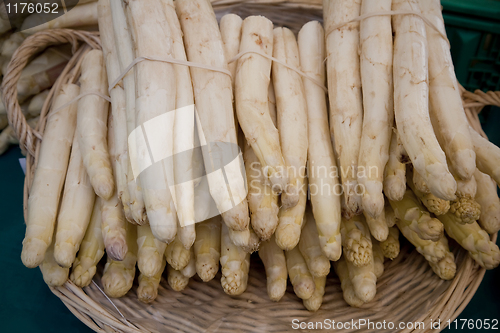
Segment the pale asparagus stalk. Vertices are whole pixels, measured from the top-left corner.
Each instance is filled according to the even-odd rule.
[[[158,289],[162,276],[162,274],[165,268],[166,263],[163,259],[161,268],[154,276],[150,277],[143,275],[145,274],[140,274],[138,278],[138,283],[139,283],[137,291],[137,296],[140,301],[147,304],[151,303],[155,300],[158,295]]]
[[[0,137],[0,155],[1,155],[6,152],[11,145],[18,145],[19,141],[15,133],[13,128],[11,126],[7,125],[7,127],[1,130]],[[32,118],[28,120],[28,125],[33,128],[37,126],[39,119],[39,117],[35,117],[37,118]],[[1,120],[0,121],[0,128],[2,127]]]
[[[96,198],[92,212],[92,214],[88,228],[83,239],[77,256],[74,262],[70,278],[78,287],[82,288],[89,285],[96,272],[96,267],[104,254],[104,244],[102,236],[102,225],[101,214],[102,198]]]
[[[226,60],[228,61],[232,59],[239,53],[241,38],[243,21],[241,17],[235,14],[225,14],[220,20],[220,27],[221,37],[224,47],[224,52]],[[238,63],[239,62],[235,61],[228,64],[228,68],[231,73],[232,77],[233,85],[233,90],[236,77],[236,72]]]
[[[190,258],[190,250],[187,250],[183,245],[178,235],[172,242],[168,244],[165,251],[165,255],[166,259],[170,266],[179,271],[185,268],[189,262]]]
[[[372,243],[369,229],[365,223],[365,219],[363,215],[358,215],[348,220],[342,217],[342,222],[341,229],[343,250],[345,259],[351,262],[355,265],[361,267],[369,264],[372,257]]]
[[[17,83],[18,97],[18,101],[21,103],[27,100],[31,96],[35,95],[52,86],[65,67],[69,58],[69,54],[66,54],[67,48],[63,47],[53,47],[46,50],[34,59],[21,71],[21,75]]]
[[[454,256],[452,252],[447,252],[445,257],[442,259],[437,263],[433,263],[429,262],[430,265],[432,269],[441,279],[446,280],[450,280],[454,278],[456,273],[456,267],[455,260]]]
[[[391,228],[395,226],[396,222],[396,217],[394,211],[391,206],[388,200],[386,200],[385,209],[385,213],[386,223],[389,228]]]
[[[443,232],[443,225],[435,218],[431,217],[429,212],[424,208],[415,195],[409,188],[401,201],[389,201],[392,207],[398,220],[398,226],[400,221],[404,220],[404,223],[423,240],[437,241]]]
[[[467,180],[462,180],[457,177],[456,179],[457,185],[456,199],[450,203],[450,207],[449,211],[457,216],[459,223],[470,223],[474,222],[480,218],[481,208],[478,202],[474,199],[476,195],[477,189],[477,184],[474,175]]]
[[[326,279],[326,275],[321,277],[313,277],[313,278],[315,285],[315,290],[312,296],[308,299],[303,299],[303,303],[307,310],[312,311],[316,311],[320,308],[323,301],[323,296],[325,292]]]
[[[44,260],[40,265],[40,269],[42,273],[44,281],[48,286],[52,287],[56,287],[61,286],[68,280],[69,272],[69,267],[64,268],[59,266],[54,257],[54,242],[49,247],[45,253]]]
[[[307,265],[302,255],[297,247],[285,252],[287,270],[295,293],[299,298],[303,299],[309,299],[313,294],[315,290],[315,284],[312,276],[307,267]]]
[[[148,138],[154,160],[152,165],[143,171],[140,176],[145,205],[151,229],[156,238],[164,242],[169,243],[173,240],[177,232],[177,226],[176,215],[173,198],[174,193],[169,187],[169,179],[173,182],[173,166],[171,157],[173,153],[173,138],[174,120],[176,99],[176,73],[172,64],[163,62],[144,61],[135,65],[136,91],[136,125],[150,128],[145,134]],[[151,0],[133,0],[125,3],[129,20],[128,20],[133,39],[137,57],[145,56],[168,57],[173,57],[173,47],[171,30],[165,18],[162,2]],[[136,151],[138,163],[149,160],[149,150],[138,147]],[[154,127],[160,121],[160,127]]]
[[[277,127],[277,119],[276,100],[275,95],[274,88],[272,84],[269,84],[268,91],[268,106],[270,115],[272,120],[275,127]]]
[[[231,81],[230,77],[226,74],[215,71],[190,67],[196,104],[200,122],[198,126],[199,134],[204,133],[203,145],[210,143],[204,151],[204,160],[207,171],[210,193],[223,217],[224,221],[231,229],[242,231],[246,229],[249,223],[248,203],[246,199],[245,176],[242,172],[233,111]],[[215,15],[210,3],[205,0],[177,0],[175,4],[184,34],[184,39],[188,60],[217,67],[223,69],[227,69],[227,60],[224,55],[224,49]],[[223,166],[227,177],[227,185],[223,173],[217,170]],[[232,162],[224,166],[224,160],[231,156]],[[229,183],[231,190],[231,197],[227,189]]]
[[[20,29],[24,35],[31,35],[37,32],[49,29],[73,28],[96,25],[98,24],[98,20],[97,1],[84,4],[78,5],[69,10],[63,15],[59,13],[38,13],[28,16],[24,21]],[[58,9],[62,11],[62,8]]]
[[[168,264],[167,270],[168,274],[167,281],[169,285],[173,290],[177,291],[181,291],[185,289],[189,282],[189,278],[185,277],[181,272],[174,269],[170,266]]]
[[[180,65],[176,65],[174,68],[176,75],[176,107],[174,125],[174,143],[173,152],[175,195],[176,209],[180,226],[178,230],[180,239],[186,248],[190,248],[193,244],[196,238],[195,227],[194,201],[193,160],[195,134],[194,97],[191,76],[189,67]],[[180,24],[175,11],[173,0],[163,0],[166,17],[169,23],[173,41],[173,55],[175,59],[185,61],[187,60]]]
[[[29,103],[28,108],[28,112],[29,116],[34,117],[35,117],[39,116],[45,102],[50,91],[51,90],[47,89],[39,93],[32,98]]]
[[[288,183],[281,196],[281,203],[284,208],[291,208],[297,205],[300,199],[300,191],[304,182],[308,145],[307,103],[305,98],[304,85],[300,75],[275,61],[272,65],[273,84],[275,95],[280,143],[287,170]],[[288,28],[276,28],[273,33],[273,57],[294,68],[300,68],[298,44],[293,33]]]
[[[219,269],[219,263],[221,251],[221,216],[216,216],[207,221],[196,224],[196,231],[197,237],[194,244],[194,253],[196,261],[196,270],[199,277],[205,282],[212,280],[215,276]]]
[[[113,149],[115,153],[111,157],[113,169],[117,190],[117,196],[121,202],[128,220],[132,220],[129,204],[130,198],[127,181],[128,165],[128,147],[125,91],[122,85],[117,85],[110,90],[112,123],[107,126],[114,126],[113,136],[108,136],[108,142],[109,150]],[[99,28],[103,49],[107,73],[108,82],[113,82],[121,73],[120,65],[118,61],[117,49],[115,44],[110,4],[110,0],[99,0],[98,10],[99,18]],[[110,143],[112,139],[113,148]]]
[[[407,182],[409,186],[413,192],[424,206],[432,213],[436,215],[440,215],[444,214],[448,212],[450,208],[450,201],[441,199],[437,197],[431,193],[424,193],[418,190],[415,185],[411,178],[412,173],[408,170],[407,176],[408,180]]]
[[[384,256],[392,260],[396,258],[399,254],[400,253],[399,230],[398,228],[394,226],[389,229],[389,233],[388,237],[385,241],[381,242],[380,243],[380,247],[382,251]]]
[[[285,251],[292,249],[297,245],[300,239],[301,230],[303,225],[304,215],[307,199],[307,178],[305,178],[302,186],[299,190],[299,203],[295,206],[288,209],[281,207],[279,211],[279,223],[275,233],[276,243]]]
[[[497,245],[491,241],[489,235],[481,228],[477,222],[466,224],[457,223],[456,219],[451,213],[447,213],[438,217],[443,224],[447,234],[461,245],[478,264],[486,269],[492,269],[496,267],[500,264],[500,251]]]
[[[420,238],[418,234],[410,228],[411,222],[407,220],[403,219],[397,219],[397,225],[399,229],[404,236],[409,241],[415,246],[417,251],[424,256],[426,260],[430,262],[437,263],[446,256],[446,253],[449,252],[448,248],[444,246],[441,242],[436,242],[428,240],[424,240]],[[442,235],[439,237],[442,238],[446,236]]]
[[[163,258],[167,245],[154,237],[154,236],[149,225],[137,226],[137,241],[138,249],[137,262],[139,270],[142,274],[150,277],[155,275],[161,268]]]
[[[261,243],[260,239],[251,226],[249,226],[249,229],[244,231],[236,231],[229,228],[229,234],[230,238],[235,245],[239,246],[246,252],[250,254],[256,252],[259,248]],[[243,238],[245,241],[247,242],[243,242]]]
[[[431,193],[429,188],[426,183],[423,177],[415,170],[412,171],[413,176],[412,181],[416,189],[421,192],[425,194]]]
[[[103,200],[102,215],[102,228],[103,238],[107,254],[111,258],[118,261],[123,260],[127,252],[128,252],[126,238],[126,226],[128,223],[126,220],[122,204],[115,193],[110,200]]]
[[[101,97],[94,95],[88,95],[78,100],[78,115],[77,124],[79,139],[79,143],[82,154],[83,161],[91,182],[93,188],[97,195],[105,200],[110,199],[114,191],[114,182],[108,148],[106,144],[107,124],[109,102]],[[92,91],[96,91],[106,96],[108,95],[107,91],[108,85],[105,70],[105,65],[103,57],[103,52],[99,50],[92,50],[86,54],[83,60],[81,68],[82,73],[80,79],[82,94]]]
[[[62,267],[70,268],[73,263],[90,221],[92,210],[95,200],[95,194],[84,166],[81,153],[78,142],[77,134],[75,134],[67,172],[65,182],[61,204],[57,219],[56,235],[54,249],[54,256],[57,263]]]
[[[340,280],[343,293],[343,298],[350,306],[355,307],[359,307],[365,303],[359,299],[354,292],[354,288],[349,276],[349,272],[347,267],[347,263],[344,257],[342,257],[337,261],[333,262],[334,269]]]
[[[455,199],[456,183],[448,168],[445,155],[436,138],[429,115],[428,98],[429,94],[428,77],[428,48],[424,20],[414,15],[395,15],[392,19],[395,33],[393,69],[394,79],[394,98],[395,118],[401,140],[416,170],[423,178],[432,193],[441,199],[450,200]],[[393,0],[392,10],[396,11],[400,10],[421,11],[416,0]]]
[[[319,238],[320,245],[324,254],[331,260],[338,260],[342,253],[340,229],[341,219],[341,197],[335,193],[339,186],[338,175],[332,176],[330,171],[337,168],[329,133],[327,104],[325,92],[318,86],[307,78],[303,78],[304,91],[307,103],[308,122],[308,149],[308,174],[311,191],[311,200]],[[325,57],[324,32],[319,22],[309,22],[299,31],[298,41],[302,71],[321,82],[325,83],[325,68],[323,60]]]
[[[122,1],[110,1],[115,44],[121,72],[132,62],[135,57],[131,36],[128,27]],[[130,202],[124,202],[124,206],[126,205],[130,207],[130,211],[134,222],[141,225],[147,223],[147,218],[142,193],[142,189],[140,179],[134,177],[130,160],[130,150],[129,153],[129,158],[127,176],[128,191],[130,196]],[[136,127],[135,110],[135,84],[134,71],[129,71],[122,80],[126,97],[127,139]]]
[[[392,134],[389,153],[389,159],[385,167],[384,172],[384,182],[383,180],[384,193],[389,200],[396,201],[401,200],[406,190],[406,168],[405,164],[401,163],[398,157],[399,148],[398,146],[399,144],[397,136],[399,136],[395,130]]]
[[[324,16],[326,37],[328,86],[330,106],[330,133],[335,145],[336,156],[341,173],[341,180],[344,191],[343,203],[344,215],[348,218],[361,212],[361,198],[355,191],[357,183],[357,170],[362,131],[363,112],[359,57],[358,53],[359,43],[359,23],[354,21],[330,32],[331,27],[352,20],[360,15],[361,0],[324,0]]]
[[[185,268],[181,270],[181,272],[185,277],[189,278],[193,277],[196,273],[196,261],[193,247],[191,247],[190,252],[190,258],[188,263]]]
[[[45,252],[52,241],[61,193],[65,179],[69,161],[71,145],[75,133],[77,108],[75,102],[56,113],[49,114],[45,127],[43,143],[40,149],[37,166],[35,170],[34,177],[28,200],[28,215],[26,233],[23,243],[23,249],[21,256],[24,265],[30,268],[38,266],[43,260]],[[74,98],[79,94],[79,86],[72,84],[63,85],[54,103],[54,109],[62,106]]]
[[[330,260],[323,254],[322,249],[318,241],[319,237],[314,218],[310,208],[305,212],[305,224],[301,233],[300,240],[298,246],[301,253],[306,263],[310,273],[315,277],[320,277],[328,275],[330,268]]]
[[[132,287],[136,271],[137,253],[137,227],[129,223],[126,227],[127,252],[124,259],[121,261],[114,261],[108,256],[106,265],[105,265],[101,281],[106,294],[111,297],[123,297]]]
[[[371,234],[376,240],[380,241],[384,241],[387,237],[389,232],[387,222],[385,216],[385,210],[382,210],[382,213],[375,218],[372,217],[368,212],[364,211],[363,212],[364,215]]]
[[[251,215],[251,226],[261,240],[268,240],[275,231],[278,225],[278,214],[279,210],[278,203],[278,195],[272,189],[270,185],[262,171],[261,165],[251,146],[245,143],[244,150],[244,158],[248,188],[248,202]]]
[[[225,293],[234,296],[242,294],[245,290],[247,286],[250,263],[250,254],[244,251],[244,250],[233,244],[229,237],[229,228],[223,223],[221,230],[221,251],[220,262],[222,275],[221,280],[221,284]]]
[[[277,302],[282,298],[286,291],[288,274],[287,271],[286,260],[284,252],[277,245],[273,235],[270,239],[262,242],[258,254],[264,265],[266,273],[267,283],[267,292],[269,297],[272,301]]]
[[[370,261],[367,265],[360,267],[356,266],[352,263],[350,261],[346,260],[347,267],[349,272],[349,278],[352,283],[355,295],[363,302],[366,303],[370,301],[375,297],[376,293],[376,284],[377,278],[375,272],[375,266],[373,253],[371,253]]]
[[[379,242],[376,240],[372,240],[372,244],[374,265],[374,272],[377,278],[377,279],[381,277],[384,271],[384,260],[385,258],[384,253],[381,246],[381,242]]]
[[[250,53],[238,59],[237,64],[235,83],[235,101],[238,120],[248,142],[251,146],[260,163],[264,177],[269,179],[278,193],[285,189],[288,181],[279,134],[268,111],[268,96],[272,63],[271,61],[257,54]],[[251,16],[243,21],[239,52],[252,51],[260,52],[269,56],[273,56],[273,23],[263,16]]]
[[[481,207],[481,214],[478,221],[481,227],[491,234],[493,234],[500,230],[500,200],[498,196],[496,183],[491,179],[492,178],[476,169],[474,174],[477,184],[477,191],[475,199]]]
[[[470,132],[476,155],[476,160],[477,168],[482,172],[487,174],[493,178],[497,184],[500,183],[500,148],[481,136],[480,134],[470,127],[469,128]]]
[[[461,179],[469,179],[475,171],[475,154],[469,131],[467,118],[465,114],[458,84],[456,77],[451,55],[449,42],[440,35],[447,35],[441,11],[441,4],[439,0],[417,0],[422,13],[434,26],[426,25],[426,32],[428,45],[429,85],[429,106],[430,118],[437,138],[440,144],[449,160],[450,169]]]
[[[389,149],[394,118],[392,74],[392,60],[393,50],[391,22],[390,16],[375,16],[360,21],[360,64],[363,98],[363,125],[358,162],[358,168],[363,171],[358,178],[358,182],[365,187],[362,197],[362,203],[365,214],[376,220],[384,211],[383,180],[383,170],[389,158]],[[391,0],[383,0],[379,1],[361,1],[361,15],[391,10]]]

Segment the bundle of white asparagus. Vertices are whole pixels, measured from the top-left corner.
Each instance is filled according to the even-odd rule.
[[[447,41],[439,0],[324,0],[324,29],[318,21],[305,24],[296,37],[288,28],[273,28],[273,22],[259,15],[243,18],[228,13],[218,24],[209,0],[101,0],[81,6],[99,27],[103,49],[87,52],[82,61],[79,85],[64,84],[55,99],[54,108],[66,107],[48,117],[28,204],[28,221],[21,259],[27,267],[40,266],[46,282],[52,286],[61,285],[69,278],[81,288],[91,283],[104,252],[108,255],[101,282],[110,297],[121,297],[131,289],[138,266],[138,299],[149,304],[156,299],[164,270],[171,289],[182,291],[196,273],[203,282],[213,280],[220,268],[222,289],[229,295],[239,295],[246,291],[252,252],[257,252],[265,267],[269,299],[279,302],[286,290],[288,278],[307,309],[315,312],[321,305],[332,260],[347,304],[357,307],[374,299],[377,280],[383,273],[385,258],[392,260],[400,254],[400,232],[429,263],[432,270],[443,280],[454,279],[457,266],[446,237],[456,240],[480,266],[491,269],[500,264],[500,248],[488,236],[500,230],[500,204],[495,181],[500,182],[500,149],[476,133],[467,123]],[[370,15],[393,10],[420,13],[415,15]],[[97,94],[109,95],[111,103]],[[51,26],[65,27],[64,21]]]

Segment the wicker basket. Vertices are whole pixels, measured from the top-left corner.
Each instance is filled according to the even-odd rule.
[[[409,245],[405,244],[396,260],[385,262],[385,272],[377,283],[377,295],[373,301],[358,308],[352,308],[344,302],[338,278],[332,273],[328,277],[323,305],[319,311],[311,313],[306,310],[290,288],[281,301],[275,304],[269,300],[266,290],[266,277],[262,264],[253,257],[247,291],[238,297],[230,297],[224,293],[220,284],[220,275],[206,284],[194,277],[183,292],[175,292],[162,280],[157,300],[149,306],[137,301],[136,284],[124,298],[109,300],[100,289],[102,266],[100,266],[92,284],[82,290],[69,281],[64,286],[51,289],[75,316],[96,332],[263,332],[282,332],[292,330],[292,320],[319,322],[332,319],[338,322],[362,319],[378,322],[394,322],[396,331],[400,322],[425,322],[425,328],[415,327],[416,332],[430,331],[430,321],[455,319],[470,301],[482,280],[486,271],[473,261],[458,245],[451,243],[457,262],[457,276],[451,281],[443,281],[434,274],[426,260]],[[63,29],[41,32],[26,39],[14,55],[3,81],[2,91],[10,122],[19,138],[21,148],[28,153],[24,197],[24,210],[26,218],[26,206],[46,119],[54,99],[62,84],[78,81],[80,65],[84,54],[94,48],[101,48],[98,33]],[[37,128],[33,130],[28,126],[18,103],[16,85],[22,70],[32,56],[49,46],[64,43],[72,43],[74,54],[64,71],[55,83],[43,108]],[[270,17],[275,23],[297,29],[308,19],[321,19],[321,1],[299,1],[267,0],[265,7],[260,0],[248,1],[214,0],[214,6],[218,14],[234,11],[243,16],[260,13]],[[478,114],[485,105],[500,105],[500,92],[490,93],[462,91],[468,118],[473,127],[484,135],[479,122]],[[284,12],[297,13],[297,7],[301,7],[298,16],[287,16]],[[243,6],[234,4],[239,2],[252,3]],[[413,330],[408,328],[404,332]]]

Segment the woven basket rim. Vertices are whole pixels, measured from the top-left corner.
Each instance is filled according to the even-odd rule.
[[[9,121],[19,139],[21,149],[27,152],[27,168],[24,189],[24,209],[26,218],[26,205],[38,154],[40,139],[43,134],[45,123],[54,98],[63,83],[75,83],[79,75],[79,67],[84,54],[92,49],[100,49],[99,33],[66,29],[55,29],[37,33],[27,38],[15,53],[2,83],[2,93]],[[24,118],[17,100],[17,84],[21,71],[33,55],[49,46],[70,42],[73,46],[74,55],[52,88],[42,110],[39,123],[35,129],[31,129]],[[97,283],[82,289],[68,280],[65,285],[50,289],[66,306],[74,315],[95,332],[150,332],[149,328],[137,322],[128,321],[95,299],[103,297]],[[413,313],[414,321],[431,319],[453,320],[459,315],[472,298],[484,277],[485,269],[480,267],[461,249],[459,256],[462,260],[457,266],[457,274],[426,313]],[[500,106],[500,92],[483,92],[478,90],[473,93],[460,87],[468,120],[473,128],[486,138],[486,135],[481,127],[478,115],[484,106],[489,105]],[[393,267],[399,262],[395,261],[386,264],[386,270],[392,269],[395,273],[382,276],[382,281],[388,281],[394,276],[407,274]],[[221,3],[225,5],[237,3],[242,1],[215,0],[214,4]],[[277,4],[287,2],[282,0],[274,1],[270,0],[263,2]],[[231,298],[220,291],[228,300],[228,304]],[[295,1],[294,5],[305,2]],[[496,242],[496,234],[491,237]],[[359,313],[366,313],[362,308]],[[315,5],[310,8],[319,8]]]

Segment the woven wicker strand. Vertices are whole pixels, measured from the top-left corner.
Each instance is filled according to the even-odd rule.
[[[373,301],[358,308],[349,307],[344,301],[338,278],[332,274],[328,277],[323,304],[319,311],[311,313],[304,309],[301,301],[295,296],[291,287],[279,303],[269,301],[266,290],[266,276],[261,262],[252,257],[252,262],[247,291],[237,298],[225,295],[220,285],[220,272],[213,281],[206,283],[197,278],[191,279],[188,287],[182,292],[174,292],[163,278],[160,286],[158,298],[149,306],[138,301],[136,284],[124,298],[110,299],[103,294],[101,286],[102,265],[100,266],[92,284],[82,289],[68,281],[64,286],[50,289],[80,321],[96,332],[163,332],[167,331],[184,332],[281,332],[291,330],[293,319],[309,322],[320,322],[326,319],[333,319],[337,322],[364,319],[374,322],[381,321],[393,322],[397,325],[401,322],[425,322],[425,328],[399,330],[403,332],[430,332],[430,321],[456,319],[471,299],[482,281],[485,271],[465,251],[452,242],[452,247],[457,263],[457,272],[453,281],[443,281],[435,275],[425,259],[409,245],[402,246],[401,253],[395,260],[386,262],[384,275],[377,281],[377,295]],[[28,152],[24,202],[26,206],[41,139],[43,134],[46,118],[51,109],[52,103],[62,84],[78,80],[82,58],[89,50],[100,47],[98,33],[60,29],[38,33],[28,38],[16,52],[6,74],[2,88],[9,119],[20,140],[21,148]],[[39,124],[34,131],[27,125],[18,104],[16,84],[21,72],[31,57],[48,46],[63,43],[73,44],[74,55],[54,85],[42,111]],[[485,105],[500,105],[500,92],[468,92],[461,88],[464,105],[471,126],[485,136],[480,124],[478,114]],[[234,6],[241,3],[262,4],[292,8],[298,6],[316,11],[321,8],[321,0],[286,2],[282,0],[261,0],[247,1],[213,0],[214,6],[222,6],[225,12],[229,5]]]

